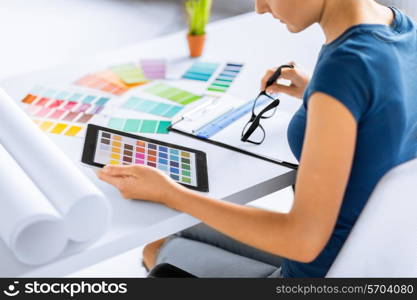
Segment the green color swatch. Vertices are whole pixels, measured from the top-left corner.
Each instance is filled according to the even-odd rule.
[[[141,132],[144,133],[155,133],[156,130],[158,125],[158,121],[150,120],[144,120],[141,128]]]
[[[123,108],[128,109],[134,110],[155,115],[170,118],[176,115],[180,111],[185,107],[182,106],[174,105],[160,102],[146,99],[143,99],[138,97],[132,96],[122,105]]]
[[[130,119],[116,118],[110,118],[108,122],[108,127],[113,129],[120,130],[127,132],[139,133],[162,134],[169,134],[168,128],[171,124],[171,121],[153,120]]]
[[[171,126],[171,122],[169,121],[160,121],[159,125],[158,126],[157,133],[163,134],[167,134],[168,132],[168,127]]]
[[[174,101],[182,105],[186,105],[200,99],[202,97],[192,93],[163,83],[158,83],[144,90],[146,92],[169,100]]]
[[[112,118],[109,120],[108,127],[109,127],[116,130],[121,130],[125,121],[124,119],[116,118]]]
[[[129,119],[127,120],[126,121],[123,130],[123,131],[132,132],[138,132],[139,129],[141,125],[142,121],[143,120]]]

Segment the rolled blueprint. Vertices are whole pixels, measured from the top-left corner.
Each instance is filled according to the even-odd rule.
[[[53,206],[39,190],[4,148],[0,145],[0,159],[1,163],[0,178],[0,188],[1,192],[0,205],[0,237],[20,261],[31,265],[42,264],[54,259],[61,254],[67,244],[68,238],[67,232],[62,218]]]
[[[87,242],[98,238],[109,228],[111,212],[109,203],[103,194],[75,165],[34,123],[4,91],[0,88],[0,142],[39,189],[53,205],[63,218],[67,227],[69,238],[76,242]]]

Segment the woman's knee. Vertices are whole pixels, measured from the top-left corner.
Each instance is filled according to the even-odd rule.
[[[153,268],[155,264],[156,260],[159,250],[163,244],[166,240],[166,238],[164,238],[150,243],[146,245],[143,249],[143,259],[146,266],[149,269]]]

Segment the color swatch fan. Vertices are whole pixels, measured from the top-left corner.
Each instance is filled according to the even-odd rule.
[[[94,89],[109,93],[115,95],[121,95],[133,87],[126,84],[116,76],[113,72],[108,70],[98,72],[86,75],[79,79],[74,82],[75,85],[77,85]]]
[[[236,79],[237,77],[240,73],[243,67],[243,64],[237,63],[227,63],[222,71],[221,71],[210,85],[207,90],[209,92],[221,93],[225,93],[230,87]]]
[[[32,119],[42,130],[49,133],[75,137],[80,137],[84,135],[85,128],[86,124],[93,122],[97,123],[101,123],[106,111],[114,99],[110,97],[92,93],[86,93],[82,91],[67,89],[58,89],[38,86],[34,88],[21,100],[27,113]]]
[[[114,65],[107,69],[96,73],[89,74],[75,81],[76,85],[82,86],[110,93],[114,95],[121,95],[131,89],[145,84],[154,79],[164,79],[166,76],[166,61],[162,59],[142,59],[139,63],[132,62]]]

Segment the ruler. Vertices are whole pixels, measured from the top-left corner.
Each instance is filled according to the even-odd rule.
[[[207,139],[228,126],[245,115],[251,112],[253,105],[253,101],[248,101],[248,102],[237,108],[224,114],[223,114],[204,126],[196,130],[194,134],[198,137]],[[265,104],[269,99],[265,97],[263,97],[257,100],[257,106]]]

